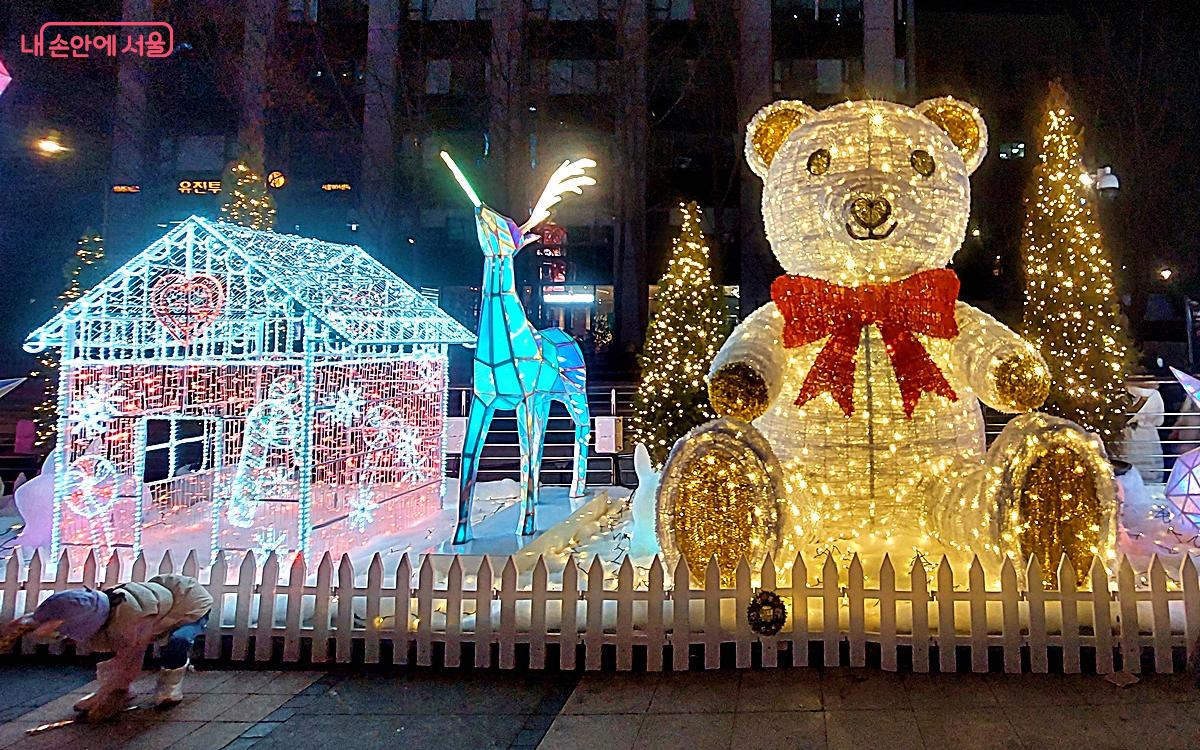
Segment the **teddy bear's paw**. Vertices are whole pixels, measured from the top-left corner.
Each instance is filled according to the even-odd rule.
[[[1032,411],[1043,404],[1049,392],[1051,382],[1049,370],[1038,357],[1026,354],[1015,354],[999,362],[993,369],[991,375],[994,381],[996,394],[1004,406],[1015,412]]]
[[[769,391],[765,378],[750,364],[743,362],[735,362],[722,366],[710,379],[708,385],[710,403],[719,416],[736,418],[748,422],[762,415],[769,405]]]
[[[657,499],[657,534],[669,566],[683,557],[695,579],[703,580],[709,560],[716,556],[723,585],[732,585],[738,564],[744,559],[752,566],[759,566],[767,553],[777,553],[784,518],[783,485],[777,459],[764,437],[752,425],[737,419],[721,418],[696,428],[675,445],[665,465]]]
[[[1051,583],[1057,583],[1057,565],[1064,555],[1073,562],[1079,584],[1087,577],[1088,563],[1099,548],[1099,528],[1103,510],[1097,486],[1100,479],[1096,476],[1084,447],[1059,446],[1035,460],[1030,467],[1016,501],[1020,522],[1019,544],[1023,555],[1037,557],[1044,565],[1044,574]]]
[[[999,510],[1000,538],[1006,552],[1025,559],[1038,558],[1047,581],[1055,584],[1060,563],[1065,556],[1080,580],[1087,575],[1095,555],[1108,555],[1114,543],[1117,518],[1116,485],[1111,464],[1099,438],[1069,420],[1040,413],[1020,415],[1008,423],[989,450],[987,479],[982,502]]]

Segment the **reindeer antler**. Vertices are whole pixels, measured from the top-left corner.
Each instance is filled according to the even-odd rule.
[[[596,180],[586,174],[584,170],[597,166],[596,162],[588,157],[574,161],[566,160],[553,173],[529,218],[520,228],[522,235],[549,218],[549,209],[561,201],[563,193],[571,192],[582,195],[582,187],[596,184]]]
[[[462,172],[449,154],[444,150],[440,152],[440,156],[452,173],[458,183],[476,208],[480,207],[482,203]]]

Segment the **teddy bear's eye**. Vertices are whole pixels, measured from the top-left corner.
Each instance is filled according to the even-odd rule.
[[[931,176],[935,170],[935,162],[933,157],[925,150],[919,149],[912,152],[910,162],[914,170],[921,175],[925,177]]]
[[[823,148],[815,151],[809,156],[807,163],[807,168],[810,173],[814,175],[821,175],[827,172],[830,166],[831,156],[829,151]]]

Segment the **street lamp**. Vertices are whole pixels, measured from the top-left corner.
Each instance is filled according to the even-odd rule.
[[[60,134],[52,132],[38,139],[34,142],[34,146],[40,154],[49,157],[54,157],[71,150],[60,142]]]
[[[1094,188],[1104,198],[1110,200],[1115,197],[1119,189],[1120,183],[1118,178],[1113,172],[1111,166],[1104,166],[1097,170],[1094,174],[1090,175]]]
[[[1164,267],[1159,270],[1158,274],[1163,281],[1169,281],[1173,274],[1172,268]]]

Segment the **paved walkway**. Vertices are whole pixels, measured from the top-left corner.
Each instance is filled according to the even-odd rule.
[[[1200,747],[1200,693],[1182,676],[1152,676],[1123,690],[1096,676],[1032,675],[898,675],[869,670],[793,670],[584,677],[539,746],[543,749],[604,747],[611,750],[672,747],[687,750],[770,748],[838,749],[885,748],[889,750],[968,748],[975,750],[1006,748],[1097,750],[1104,748],[1159,750]]]
[[[91,670],[73,665],[0,666],[0,744],[0,748],[98,750],[109,748],[217,750],[425,748],[444,750],[489,748],[604,749],[676,748],[682,750],[717,748],[938,748],[1122,749],[1163,750],[1200,747],[1200,693],[1186,676],[1149,676],[1124,689],[1095,676],[898,675],[869,670],[771,670],[612,675],[484,671],[414,670],[259,671],[209,670],[188,675],[186,702],[171,710],[133,709],[109,725],[74,725],[27,736],[26,729],[71,717],[71,705],[87,688]],[[153,689],[149,676],[134,686],[143,694]]]

